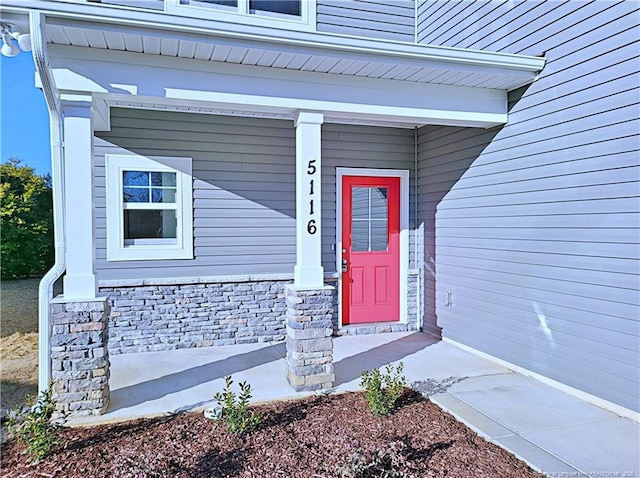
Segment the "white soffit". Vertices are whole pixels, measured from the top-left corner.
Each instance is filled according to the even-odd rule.
[[[86,24],[82,26],[53,24],[47,26],[47,38],[51,44],[96,48],[227,63],[370,78],[380,78],[413,82],[512,90],[529,83],[535,79],[536,74],[530,71],[516,70],[499,66],[490,66],[485,63],[449,63],[443,60],[435,60],[426,58],[394,56],[372,52],[361,52],[326,50],[317,47],[281,45],[245,39],[229,39],[210,34],[206,35],[178,34],[153,31],[123,32],[116,29],[104,29],[102,25]]]

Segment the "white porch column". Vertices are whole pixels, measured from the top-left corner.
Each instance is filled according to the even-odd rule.
[[[65,253],[66,269],[63,292],[65,301],[96,298],[97,286],[94,270],[95,244],[93,213],[93,170],[93,134],[91,112],[91,102],[84,96],[81,101],[62,101],[64,134],[64,158],[65,170],[64,179],[65,201],[65,229],[66,249]]]
[[[318,112],[299,111],[295,116],[296,138],[296,236],[297,254],[296,265],[294,269],[294,287],[308,289],[318,289],[324,286],[324,270],[321,264],[321,207],[322,203],[321,186],[321,126],[323,122],[323,114]]]

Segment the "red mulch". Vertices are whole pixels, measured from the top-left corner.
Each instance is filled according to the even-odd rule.
[[[389,417],[377,418],[370,413],[362,392],[309,398],[296,401],[272,403],[256,407],[263,419],[259,429],[244,438],[228,435],[223,423],[205,419],[202,413],[189,413],[117,424],[63,430],[64,443],[50,456],[37,463],[31,463],[14,440],[2,445],[1,476],[14,477],[32,476],[79,477],[275,477],[281,478],[378,477],[543,477],[506,451],[486,441],[417,393],[407,390],[401,400],[400,408]],[[358,474],[353,472],[358,462],[360,470],[375,456],[380,457],[380,467]]]

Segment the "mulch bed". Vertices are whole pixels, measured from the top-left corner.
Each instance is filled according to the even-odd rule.
[[[391,416],[380,418],[372,416],[362,392],[313,397],[295,401],[271,403],[254,407],[264,417],[258,429],[244,438],[227,434],[224,423],[204,418],[203,413],[188,413],[116,424],[63,430],[64,443],[50,456],[37,463],[31,463],[14,440],[2,446],[1,476],[14,477],[30,476],[83,477],[297,477],[312,478],[347,477],[453,477],[457,478],[499,476],[514,477],[543,477],[506,451],[486,441],[417,393],[407,390],[402,397],[399,409]],[[367,469],[373,461],[379,464]]]

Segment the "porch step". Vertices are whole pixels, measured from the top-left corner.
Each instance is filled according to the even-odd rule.
[[[415,325],[403,324],[396,322],[378,322],[374,323],[362,324],[347,325],[334,332],[334,336],[359,335],[374,334],[383,333],[400,332],[417,331],[417,327]]]

